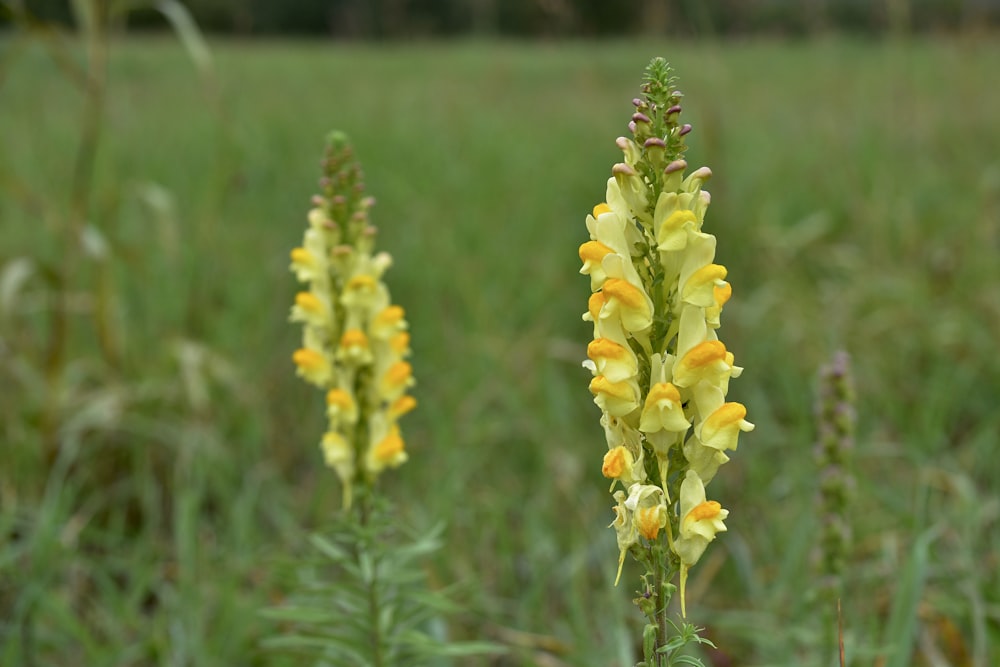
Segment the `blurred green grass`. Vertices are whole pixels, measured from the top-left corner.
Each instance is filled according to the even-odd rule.
[[[448,522],[448,549],[429,568],[436,583],[463,582],[470,613],[453,624],[454,633],[516,644],[496,665],[628,665],[639,630],[628,584],[611,588],[616,555],[606,483],[599,471],[604,442],[584,371],[586,279],[577,274],[584,215],[601,198],[645,63],[654,55],[666,55],[681,77],[692,165],[711,165],[713,203],[707,221],[735,289],[720,332],[746,373],[731,386],[757,426],[709,491],[731,511],[729,529],[693,574],[688,608],[735,665],[831,665],[830,626],[810,598],[815,535],[812,399],[815,370],[839,346],[852,353],[859,393],[853,557],[847,580],[845,627],[853,663],[988,665],[1000,661],[999,413],[1000,367],[994,344],[1000,328],[1000,92],[993,82],[1000,46],[983,40],[631,43],[335,45],[305,42],[214,42],[215,79],[202,79],[179,46],[167,39],[115,41],[90,221],[108,242],[121,362],[102,362],[90,315],[98,262],[85,263],[75,286],[70,367],[54,390],[41,374],[50,290],[40,275],[64,260],[67,204],[82,98],[42,50],[7,37],[0,72],[0,271],[26,256],[40,267],[0,312],[1,501],[0,664],[65,664],[284,664],[255,646],[272,629],[255,612],[282,596],[281,564],[306,548],[302,530],[320,527],[339,501],[334,475],[321,466],[317,445],[322,426],[321,400],[295,377],[289,358],[299,332],[285,321],[294,289],[287,253],[300,240],[326,131],[347,131],[365,168],[382,247],[396,258],[386,280],[411,320],[419,409],[403,423],[412,460],[382,484],[412,523]],[[56,415],[55,451],[46,449],[46,415]],[[911,663],[909,644],[891,647],[919,627]]]

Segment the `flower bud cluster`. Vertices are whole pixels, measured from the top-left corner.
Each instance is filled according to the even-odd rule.
[[[601,470],[617,489],[614,523],[620,552],[618,576],[626,553],[638,545],[656,542],[663,530],[681,573],[682,594],[687,569],[698,561],[710,541],[723,530],[728,511],[706,498],[705,487],[729,458],[725,452],[736,449],[739,432],[753,430],[742,404],[726,401],[729,380],[742,372],[717,334],[722,308],[732,295],[725,267],[715,263],[716,237],[701,230],[711,196],[701,187],[712,175],[706,167],[687,172],[684,139],[691,126],[679,124],[681,96],[665,62],[657,58],[647,69],[643,98],[634,100],[635,111],[629,124],[631,136],[617,139],[624,160],[613,166],[603,202],[585,220],[590,239],[580,246],[581,272],[590,278],[591,294],[584,320],[594,323],[585,365],[594,375],[589,387],[600,409],[608,447]]]
[[[819,509],[821,532],[817,558],[820,577],[820,593],[832,599],[837,597],[841,579],[846,568],[851,531],[847,516],[850,497],[855,482],[849,471],[851,453],[854,449],[855,399],[849,356],[845,351],[838,351],[831,362],[820,370],[818,394],[815,408],[817,428],[816,461],[819,468]]]
[[[407,391],[414,383],[411,364],[405,360],[410,352],[408,325],[401,307],[392,303],[382,276],[393,260],[386,252],[374,253],[375,228],[369,224],[369,211],[375,200],[365,195],[362,171],[344,134],[331,134],[322,164],[321,194],[314,196],[302,245],[292,250],[290,268],[304,288],[296,294],[289,320],[303,324],[302,346],[292,355],[299,376],[326,392],[328,428],[320,443],[326,464],[335,470],[344,485],[345,506],[350,504],[354,483],[371,484],[384,468],[400,466],[407,457],[397,420],[417,405]]]

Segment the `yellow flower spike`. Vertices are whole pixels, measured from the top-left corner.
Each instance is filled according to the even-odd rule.
[[[310,383],[322,387],[330,381],[332,374],[332,368],[330,362],[324,354],[310,348],[300,348],[294,352],[292,358],[297,368],[297,374]]]
[[[725,267],[715,262],[717,237],[702,230],[711,195],[701,187],[712,175],[707,167],[687,173],[685,137],[692,125],[679,123],[682,98],[667,62],[655,58],[646,70],[641,96],[632,101],[636,109],[629,125],[632,136],[616,140],[625,157],[606,182],[605,202],[596,205],[585,220],[589,238],[580,246],[581,272],[590,278],[592,292],[583,319],[595,323],[584,366],[594,374],[589,387],[602,414],[608,448],[602,463],[602,474],[628,490],[615,492],[615,530],[620,551],[615,583],[619,583],[625,556],[631,551],[646,568],[642,583],[647,592],[657,592],[679,573],[683,612],[686,616],[686,583],[689,571],[718,532],[726,531],[727,510],[705,498],[704,485],[728,459],[725,452],[736,447],[739,433],[753,428],[742,405],[725,402],[729,381],[742,371],[718,335],[722,308],[733,295]],[[660,653],[674,641],[654,624],[644,637],[647,652]],[[653,616],[648,594],[635,602],[647,616]],[[642,542],[643,552],[632,550]]]
[[[302,347],[292,355],[299,375],[325,391],[328,428],[320,443],[326,464],[334,468],[343,483],[345,508],[350,506],[355,485],[371,491],[380,472],[403,463],[408,456],[396,420],[416,408],[416,400],[404,392],[415,383],[411,365],[402,358],[410,353],[410,337],[403,307],[393,304],[382,277],[393,261],[388,253],[375,251],[376,230],[368,218],[374,199],[365,195],[363,173],[344,134],[331,133],[322,163],[321,194],[315,195],[307,215],[308,223],[301,246],[290,251],[291,269],[306,286],[295,297],[290,319],[304,324]]]
[[[629,414],[639,407],[639,394],[638,385],[633,381],[612,382],[602,375],[598,375],[590,382],[590,391],[595,395],[595,403],[609,414],[615,417],[623,417]]]

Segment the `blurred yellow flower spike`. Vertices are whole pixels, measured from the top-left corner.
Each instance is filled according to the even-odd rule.
[[[401,359],[410,353],[410,338],[403,308],[390,302],[389,290],[381,278],[393,261],[386,252],[374,253],[375,229],[369,224],[369,212],[375,200],[364,195],[363,173],[344,134],[332,133],[322,163],[321,193],[313,197],[302,245],[290,251],[290,269],[305,287],[296,294],[289,319],[303,325],[303,346],[292,355],[299,376],[325,391],[328,428],[321,441],[324,462],[335,470],[343,485],[345,507],[351,504],[354,488],[360,485],[370,488],[384,469],[397,467],[408,459],[397,420],[415,408],[416,400],[404,393],[414,384],[412,364]]]
[[[743,371],[718,335],[723,308],[733,296],[727,267],[716,260],[717,238],[703,229],[712,196],[702,189],[713,173],[705,166],[690,171],[684,155],[691,126],[680,122],[682,95],[666,62],[655,58],[649,65],[629,126],[632,135],[616,139],[623,160],[611,166],[603,199],[584,217],[587,236],[579,247],[580,273],[589,277],[590,293],[583,319],[594,324],[583,365],[592,373],[589,388],[600,411],[607,447],[602,462],[601,473],[612,481],[616,532],[619,549],[618,582],[627,552],[646,567],[641,608],[657,628],[667,625],[649,614],[656,609],[666,613],[667,582],[680,575],[683,613],[687,614],[682,592],[688,572],[717,533],[724,531],[727,512],[717,502],[705,500],[705,487],[737,447],[739,435],[754,429],[743,404],[726,400],[730,380]]]

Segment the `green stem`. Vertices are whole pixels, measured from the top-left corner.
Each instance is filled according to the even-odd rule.
[[[46,353],[45,368],[50,395],[55,396],[65,368],[70,338],[70,289],[78,283],[81,238],[91,203],[95,165],[102,134],[108,48],[106,27],[108,6],[99,0],[91,0],[90,10],[94,16],[92,24],[84,32],[87,68],[82,83],[84,96],[80,130],[81,138],[74,159],[73,175],[71,180],[67,232],[64,236],[65,247],[54,277],[54,298]],[[49,407],[43,421],[50,457],[54,457],[57,446],[56,435],[58,430],[57,401],[47,401]],[[102,350],[107,354],[104,328],[98,324]],[[97,303],[104,304],[103,294],[97,293]]]
[[[382,635],[380,621],[380,599],[378,589],[378,563],[376,559],[371,565],[372,569],[368,585],[368,595],[369,629],[372,663],[372,667],[383,667],[384,663],[382,652]],[[371,555],[372,535],[370,528],[372,509],[371,505],[372,499],[370,494],[363,492],[359,502],[359,512],[362,534],[361,549]]]

